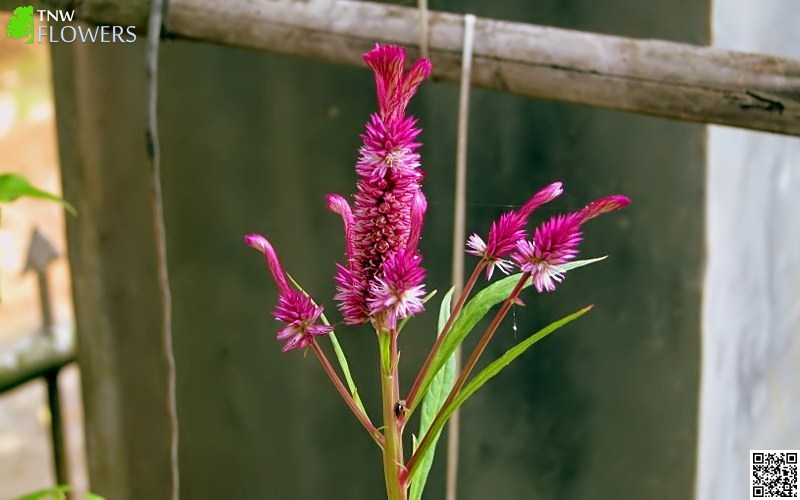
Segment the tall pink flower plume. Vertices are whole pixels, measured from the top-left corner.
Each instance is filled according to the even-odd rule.
[[[406,108],[421,82],[429,76],[432,66],[426,58],[417,61],[405,72],[406,52],[401,47],[376,45],[363,59],[375,74],[379,112],[372,114],[366,125],[356,167],[358,179],[352,207],[339,195],[328,195],[328,208],[342,217],[345,225],[347,266],[338,266],[336,299],[347,325],[360,325],[371,319],[386,318],[388,327],[393,328],[398,320],[422,310],[419,294],[424,294],[424,272],[421,268],[421,258],[417,250],[426,203],[420,187],[423,176],[420,166],[419,144],[416,139],[420,132],[415,118],[405,115]]]
[[[540,206],[560,196],[563,192],[562,183],[554,182],[538,192],[532,197],[517,211],[510,211],[503,214],[491,225],[486,243],[478,234],[472,234],[467,241],[468,253],[483,258],[487,264],[486,273],[487,279],[491,279],[494,269],[497,268],[506,275],[512,270],[512,262],[504,258],[514,250],[517,243],[526,237],[525,227],[532,212]]]
[[[513,260],[519,265],[521,270],[531,274],[534,287],[539,291],[553,291],[564,278],[564,272],[560,266],[574,259],[578,253],[578,246],[582,239],[581,224],[604,213],[616,210],[628,205],[630,201],[626,196],[612,195],[592,202],[580,211],[555,216],[549,219],[536,228],[532,241],[522,240],[516,243],[516,250],[512,255]]]
[[[244,237],[247,244],[263,253],[268,266],[276,282],[279,293],[278,303],[273,314],[276,319],[286,324],[277,334],[277,339],[285,341],[282,350],[302,349],[309,345],[314,337],[330,333],[334,328],[317,322],[323,311],[323,307],[315,305],[310,297],[289,286],[286,276],[281,266],[276,253],[267,239],[257,234],[249,234]]]

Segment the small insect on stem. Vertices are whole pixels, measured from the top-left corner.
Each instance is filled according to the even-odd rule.
[[[405,416],[408,410],[405,400],[399,400],[399,401],[395,403],[394,410],[395,416],[398,418]]]

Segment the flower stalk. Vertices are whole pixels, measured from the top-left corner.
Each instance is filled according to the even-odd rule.
[[[311,340],[310,346],[317,357],[326,373],[349,408],[376,443],[383,448],[385,445],[385,437],[378,431],[370,420],[367,414],[361,409],[347,390],[336,372],[328,360],[324,352],[315,340]]]
[[[401,476],[404,466],[401,416],[396,410],[399,399],[398,363],[399,359],[397,348],[397,332],[384,329],[377,334],[381,337],[379,343],[381,350],[381,378],[382,408],[385,443],[383,449],[383,456],[384,476],[388,500],[407,500],[407,489],[401,482]]]

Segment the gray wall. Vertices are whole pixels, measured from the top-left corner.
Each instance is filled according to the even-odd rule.
[[[319,300],[331,305],[333,262],[343,254],[340,222],[323,208],[325,192],[352,193],[358,136],[374,104],[371,74],[363,71],[184,41],[166,41],[162,50],[161,121],[169,256],[174,303],[183,498],[379,498],[383,491],[379,453],[350,416],[311,355],[280,354],[270,313],[276,293],[258,255],[241,242],[244,232],[261,231],[272,239],[286,266]],[[623,212],[588,225],[584,256],[612,255],[605,263],[572,274],[556,294],[527,298],[528,306],[515,314],[520,336],[590,302],[598,306],[589,316],[533,350],[464,407],[460,498],[616,499],[621,498],[685,499],[694,488],[704,227],[705,131],[697,126],[476,90],[472,96],[468,230],[484,232],[494,217],[550,180],[564,180],[568,195],[541,211],[542,216],[577,208],[593,198],[613,192],[627,193],[635,202]],[[159,317],[144,158],[141,47],[58,47],[54,53],[65,192],[83,214],[69,226],[85,381],[92,480],[98,492],[112,498],[164,498],[164,393],[147,385],[164,377],[157,336]],[[629,0],[526,3],[508,2],[431,2],[431,8],[633,36],[708,43],[708,5],[687,0],[655,5]],[[429,82],[411,107],[423,126],[423,158],[430,209],[423,242],[431,289],[448,287],[456,101],[455,85]],[[339,336],[348,351],[368,407],[378,410],[374,337],[367,331],[341,331]],[[405,388],[433,338],[431,313],[404,331],[402,365]],[[486,353],[499,355],[518,339],[508,323]],[[442,459],[430,483],[429,499],[442,497]],[[75,63],[83,73],[69,73]]]
[[[708,265],[705,277],[706,299],[703,306],[702,383],[697,499],[739,500],[749,498],[749,449],[800,449],[800,263],[800,205],[796,199],[800,188],[800,143],[797,139],[719,127],[709,127],[707,222]],[[800,7],[792,0],[769,0],[756,3],[737,0],[719,0],[713,6],[714,45],[732,49],[800,58],[800,31],[796,28]]]

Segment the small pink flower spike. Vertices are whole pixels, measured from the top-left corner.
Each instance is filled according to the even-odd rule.
[[[285,341],[283,348],[284,352],[294,349],[302,349],[310,344],[314,336],[325,335],[334,329],[328,325],[316,324],[323,311],[323,307],[314,305],[311,298],[299,291],[290,287],[274,249],[266,238],[257,234],[249,234],[244,237],[247,244],[263,253],[268,266],[276,282],[279,293],[278,303],[273,314],[276,319],[286,324],[277,334],[277,339]]]
[[[287,293],[291,290],[286,279],[285,274],[281,266],[277,256],[272,246],[266,238],[258,234],[249,234],[245,236],[246,244],[260,251],[265,257],[266,262],[278,287],[279,293],[282,295]]]
[[[517,243],[526,237],[525,227],[532,212],[540,206],[560,196],[563,192],[562,183],[554,182],[539,191],[525,203],[519,211],[510,211],[503,214],[491,225],[487,243],[477,234],[471,235],[467,241],[468,253],[481,257],[487,262],[486,277],[491,279],[495,267],[506,275],[513,269],[511,261],[504,258],[514,250]]]
[[[369,301],[370,312],[373,316],[383,313],[387,313],[386,324],[391,330],[396,328],[398,320],[420,312],[424,310],[423,300],[425,293],[424,283],[425,273],[424,269],[420,266],[421,258],[415,254],[402,254],[398,252],[391,255],[384,263],[383,269],[384,273],[382,278],[378,278],[372,283]]]
[[[351,208],[349,204],[342,196],[335,194],[329,194],[327,197],[327,207],[331,212],[339,214],[343,218],[346,248],[346,255],[349,263],[353,256],[353,246],[351,230],[353,223],[353,217]]]
[[[626,196],[614,195],[591,202],[582,210],[564,215],[554,216],[537,227],[532,241],[522,240],[516,244],[516,252],[511,256],[523,271],[531,274],[533,285],[539,292],[555,290],[556,284],[562,281],[565,273],[560,266],[574,259],[578,253],[578,246],[582,239],[581,224],[601,214],[616,210],[629,204],[630,200]]]

